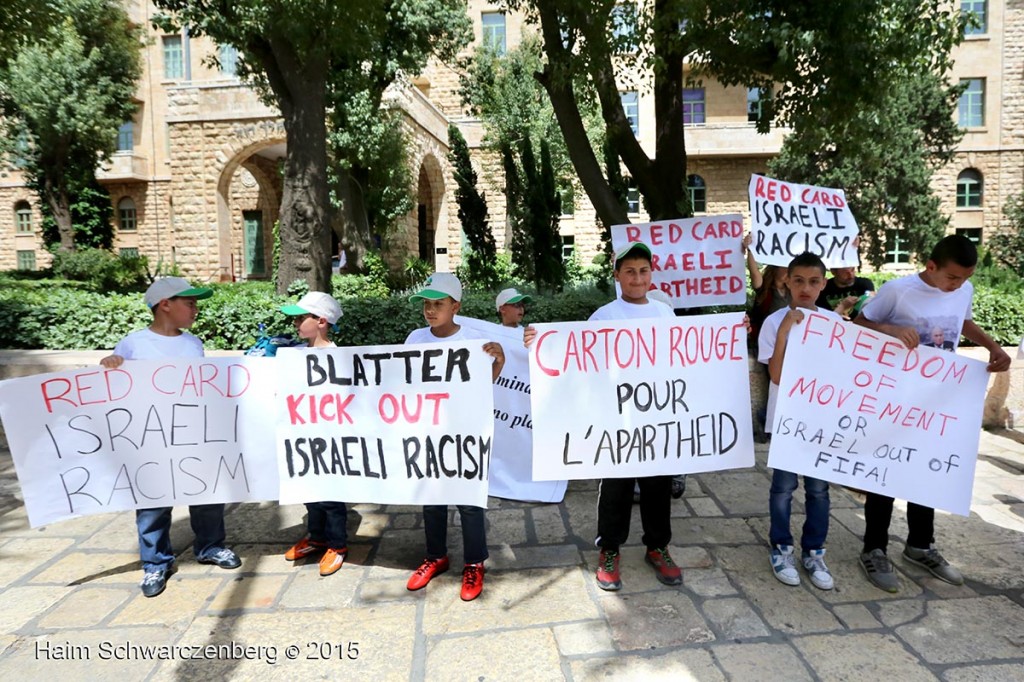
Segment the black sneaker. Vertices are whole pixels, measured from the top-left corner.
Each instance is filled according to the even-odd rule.
[[[160,569],[152,571],[146,571],[140,584],[140,588],[143,595],[148,598],[155,597],[162,593],[166,587],[167,580],[176,570],[173,564],[172,566],[166,569]]]
[[[672,477],[671,494],[672,499],[680,499],[684,495],[686,487],[686,474]]]
[[[224,569],[233,569],[238,568],[241,564],[240,558],[231,549],[225,548],[219,548],[206,555],[200,556],[197,559],[198,563],[205,564],[213,564]]]

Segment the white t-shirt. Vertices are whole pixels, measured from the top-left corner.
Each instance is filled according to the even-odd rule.
[[[774,312],[764,320],[758,338],[758,361],[765,365],[769,364],[776,344],[779,328],[783,319],[790,310],[788,306]],[[765,433],[771,433],[778,393],[778,385],[769,380],[769,391],[765,423]],[[819,306],[816,311],[804,310],[805,314],[815,312],[835,320],[843,321],[840,315]]]
[[[611,302],[597,309],[590,317],[590,321],[633,319],[664,317],[675,317],[674,312],[670,307],[658,301],[648,300],[646,304],[637,304],[626,302],[619,297]]]
[[[464,341],[477,339],[487,341],[486,337],[476,330],[472,329],[465,325],[460,325],[458,331],[452,335],[447,337],[438,337],[434,335],[430,327],[419,328],[412,331],[405,340],[405,344],[447,342]]]
[[[204,357],[203,343],[196,337],[188,332],[184,332],[176,336],[163,336],[146,328],[130,333],[119,342],[112,352],[128,360],[149,360],[171,358],[185,358]]]
[[[959,343],[964,321],[972,319],[971,305],[973,294],[973,285],[968,281],[955,291],[945,292],[926,283],[918,274],[914,274],[884,283],[873,298],[868,300],[861,313],[868,321],[914,328],[919,333],[921,345],[955,351]],[[941,346],[933,340],[933,332],[942,331],[943,341]]]

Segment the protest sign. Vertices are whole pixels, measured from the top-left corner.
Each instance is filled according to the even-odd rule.
[[[921,345],[910,351],[899,340],[858,326],[811,313],[790,331],[772,426],[769,466],[965,515],[969,513],[985,391],[988,380],[985,363]]]
[[[742,249],[743,223],[740,214],[733,214],[628,225],[612,226],[613,249],[617,250],[631,242],[643,242],[652,249],[652,287],[659,289],[673,299],[673,307],[684,308],[714,305],[746,304],[746,282]]]
[[[14,379],[0,383],[0,410],[32,527],[79,516],[130,509],[277,499],[278,482],[273,446],[272,361],[258,358],[206,358],[127,362],[117,369],[93,368]]]
[[[399,504],[462,504],[486,507],[487,482],[493,430],[492,359],[482,349],[482,340],[460,342],[367,347],[283,349],[277,354],[277,444],[281,503],[331,500]]]
[[[752,466],[754,462],[745,327],[740,313],[717,315],[534,325],[538,331],[530,350],[531,399],[534,428],[533,476],[536,480],[614,478],[669,475]]]
[[[785,266],[796,256],[806,252],[818,255],[829,268],[850,266],[857,267],[859,262],[855,240],[859,231],[842,190],[785,182],[760,175],[752,175],[748,189],[753,239],[751,247],[757,263]]]
[[[501,344],[505,354],[505,363],[501,373],[494,384],[494,437],[490,463],[488,495],[500,498],[532,502],[558,503],[563,499],[567,486],[567,481],[532,481],[532,417],[530,409],[530,379],[527,348],[523,345],[523,329],[507,327],[478,319],[456,316],[455,322],[479,332],[488,338]]]

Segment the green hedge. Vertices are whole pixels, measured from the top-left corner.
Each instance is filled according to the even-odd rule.
[[[141,294],[103,294],[85,290],[80,284],[57,280],[27,280],[0,276],[0,347],[27,349],[108,349],[129,332],[147,326],[152,318],[143,305]],[[293,329],[287,318],[278,312],[278,307],[295,299],[276,295],[270,283],[250,282],[212,285],[214,296],[200,303],[200,315],[191,331],[202,339],[207,349],[246,349],[255,342],[262,323],[269,333],[289,333]],[[411,330],[424,325],[420,305],[409,302],[406,295],[387,295],[382,289],[349,276],[336,278],[335,289],[344,311],[335,340],[340,345],[400,344]],[[989,287],[983,274],[975,280],[974,320],[1004,346],[1016,346],[1024,332],[1024,307],[1019,288],[1001,280]],[[526,322],[584,320],[612,296],[591,285],[552,295],[535,296],[535,301],[528,306]],[[462,314],[486,320],[498,321],[493,304],[495,293],[469,291],[464,298]]]

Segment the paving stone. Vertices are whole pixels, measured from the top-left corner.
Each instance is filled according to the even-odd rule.
[[[416,593],[409,592],[406,587],[407,579],[403,578],[399,580],[382,580],[364,581],[359,589],[356,597],[358,606],[373,606],[385,602],[406,601],[413,597]]]
[[[183,579],[176,575],[170,579],[164,592],[156,598],[145,598],[136,587],[129,602],[110,622],[112,626],[149,625],[172,625],[176,623],[188,624],[213,598],[215,590],[223,584],[222,579],[204,577]]]
[[[54,604],[73,592],[73,588],[57,587],[27,586],[29,587],[12,587],[0,592],[0,632],[7,633],[16,632]]]
[[[1003,596],[963,599],[949,601],[930,601],[923,618],[895,629],[896,633],[927,661],[940,664],[963,663],[979,660],[1013,659],[1024,657],[1024,620],[1021,616],[1021,608]]]
[[[907,652],[896,638],[890,635],[867,633],[799,637],[792,640],[813,670],[823,682],[846,681],[853,679],[893,679],[902,682],[923,682],[937,679],[920,661]]]
[[[718,568],[709,568],[707,569],[687,569],[683,571],[684,586],[695,594],[702,597],[711,597],[732,595],[737,594],[737,590],[730,582],[725,572]]]
[[[582,562],[580,550],[574,545],[562,545],[528,546],[512,548],[505,545],[502,551],[491,550],[487,565],[488,569],[505,569],[528,568],[564,566],[578,566]]]
[[[685,649],[655,656],[625,655],[603,658],[594,656],[581,660],[573,660],[570,667],[573,679],[578,681],[601,680],[669,680],[683,682],[724,682],[725,678],[707,651],[696,649]]]
[[[390,518],[388,515],[376,512],[365,512],[360,515],[359,521],[353,537],[368,538],[378,538],[384,535],[390,522]]]
[[[31,582],[35,584],[49,583],[65,585],[89,584],[87,585],[137,583],[141,578],[141,567],[137,553],[76,552],[66,555],[32,578]]]
[[[17,581],[25,575],[48,563],[53,562],[54,557],[71,547],[74,543],[73,539],[63,538],[38,538],[34,537],[26,538],[16,537],[5,544],[0,550],[0,588],[6,587]],[[73,579],[65,576],[64,580],[65,584]]]
[[[751,529],[743,519],[737,518],[699,518],[672,519],[673,544],[682,546],[691,545],[724,544],[729,545],[757,543],[757,539]]]
[[[250,576],[242,574],[237,574],[220,590],[208,607],[209,611],[225,611],[239,609],[253,609],[268,608],[275,605],[287,579],[285,575],[279,574]]]
[[[941,678],[947,682],[1005,682],[1009,680],[1019,680],[1024,672],[1024,662],[1013,664],[970,666],[945,670]]]
[[[748,469],[703,473],[698,475],[703,488],[713,491],[713,495],[724,508],[727,514],[738,515],[767,514],[770,479],[762,473]]]
[[[351,605],[363,574],[361,567],[346,564],[332,576],[320,576],[318,567],[313,566],[308,570],[298,571],[287,585],[280,601],[280,608],[310,608],[341,609]]]
[[[726,639],[741,639],[770,636],[770,630],[744,599],[731,599],[714,599],[704,602],[702,609],[705,615],[712,625],[718,629]],[[720,649],[716,648],[716,657]]]
[[[834,615],[851,630],[872,629],[883,626],[863,604],[846,604],[835,606],[833,610]]]
[[[715,500],[709,497],[704,497],[700,498],[694,498],[687,501],[693,511],[693,515],[699,517],[716,517],[723,516],[724,512]]]
[[[558,651],[554,636],[550,630],[541,627],[513,632],[492,633],[485,637],[471,635],[464,637],[451,637],[430,642],[427,647],[426,679],[451,681],[480,682],[491,680],[528,680],[560,682],[564,679],[560,666]]]
[[[807,584],[795,587],[782,584],[773,576],[765,551],[749,547],[727,548],[722,547],[713,551],[719,562],[754,607],[759,610],[770,626],[783,632],[793,634],[824,632],[843,629],[841,625],[835,618],[810,591],[821,592]]]
[[[44,628],[79,628],[97,625],[109,616],[112,612],[130,597],[119,589],[88,588],[76,590],[70,594],[39,620],[38,626]]]
[[[17,679],[34,680],[52,679],[57,676],[66,680],[126,680],[145,679],[156,666],[156,662],[139,655],[138,649],[127,649],[128,644],[138,647],[172,645],[178,634],[164,627],[146,627],[127,630],[67,630],[39,636],[21,637],[6,650],[0,663],[0,670],[16,671]]]
[[[567,529],[558,505],[533,506],[529,511],[533,523],[538,544],[561,544],[566,542],[568,538]]]
[[[564,656],[571,656],[590,655],[614,651],[614,644],[608,624],[604,619],[561,625],[557,625],[552,628],[560,653]]]
[[[790,646],[782,644],[753,643],[729,644],[715,647],[714,652],[716,659],[732,680],[785,680],[789,682],[809,681],[814,679],[806,666]]]
[[[664,589],[659,591],[636,594],[606,593],[600,595],[598,602],[608,621],[616,648],[623,651],[679,646],[685,644],[712,642],[715,636],[688,596],[677,590]]]
[[[525,528],[525,511],[521,509],[505,509],[503,510],[488,510],[486,516],[488,525],[487,536],[488,544],[506,543],[513,546],[525,544],[527,540]],[[461,538],[456,545],[452,532],[453,528],[449,528],[449,548],[456,547],[461,548]],[[454,525],[458,525],[457,519]]]
[[[393,529],[409,529],[419,527],[420,523],[420,516],[415,514],[400,514],[393,517],[392,526]]]
[[[229,546],[260,543],[289,546],[306,535],[306,508],[303,504],[280,505],[276,502],[264,502],[260,503],[233,505],[225,515],[226,540]],[[187,520],[187,512],[181,515]],[[186,540],[191,545],[191,538]]]
[[[879,618],[885,626],[891,628],[911,622],[923,616],[925,609],[925,601],[902,599],[886,603],[879,604]]]

